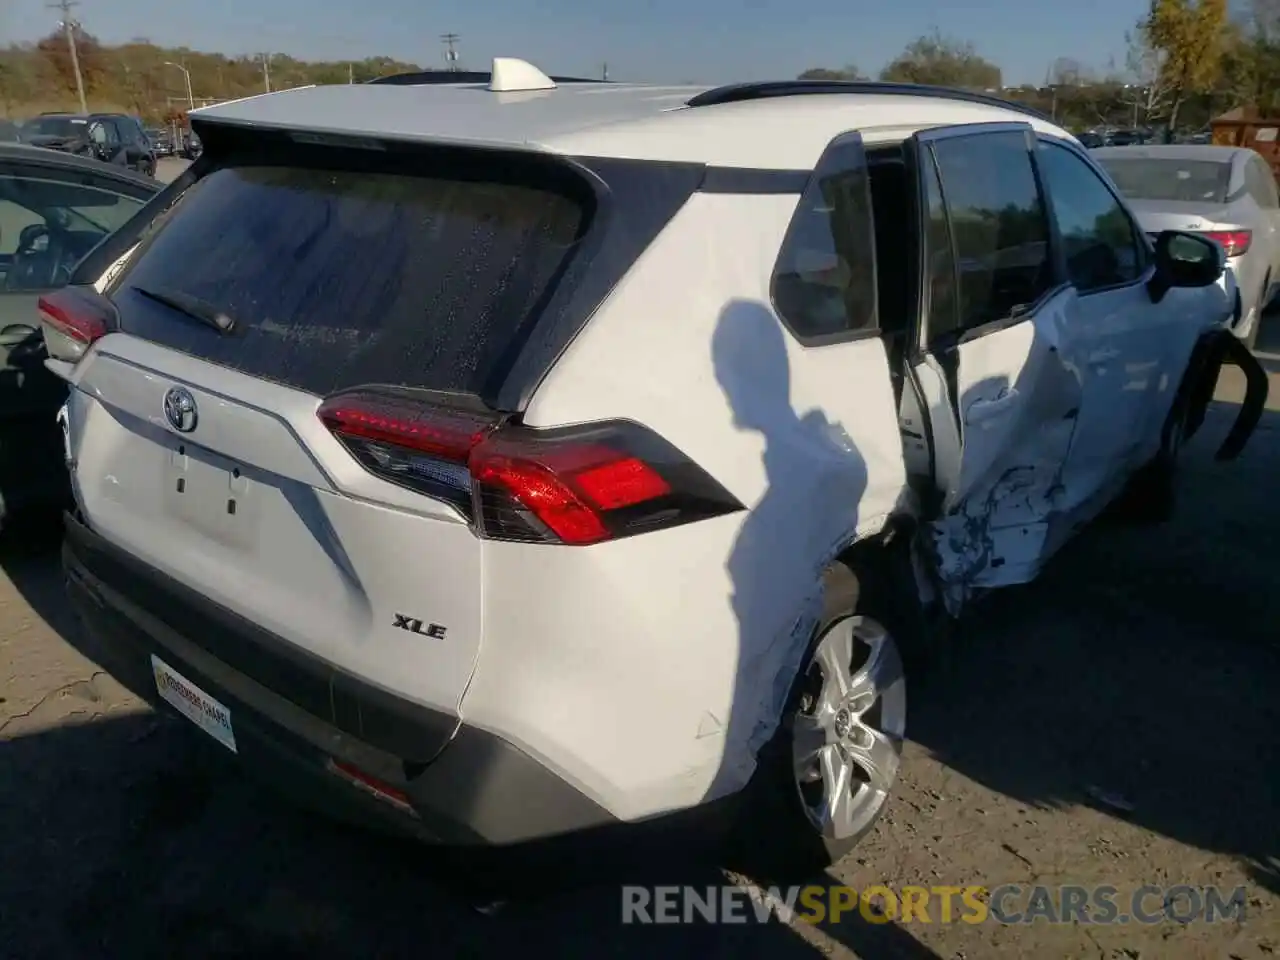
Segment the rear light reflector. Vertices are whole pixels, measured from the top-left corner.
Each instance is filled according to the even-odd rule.
[[[341,761],[329,759],[326,764],[330,772],[345,780],[353,786],[413,817],[418,816],[406,793],[368,774],[351,764]]]
[[[1218,242],[1223,248],[1227,257],[1231,258],[1241,255],[1247,251],[1251,244],[1252,232],[1248,230],[1233,230],[1229,231],[1205,231],[1202,235]]]
[[[78,362],[93,343],[115,328],[117,316],[112,302],[91,288],[66,287],[39,297],[38,313],[47,352],[52,358],[73,363]]]
[[[454,505],[466,516],[480,536],[490,539],[585,545],[670,527],[743,509],[742,505],[708,474],[660,437],[638,424],[621,421],[541,431],[512,424],[487,411],[443,408],[397,394],[361,391],[331,397],[320,406],[318,416],[364,467],[381,478]]]

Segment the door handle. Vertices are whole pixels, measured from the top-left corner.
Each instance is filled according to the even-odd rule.
[[[978,400],[969,405],[965,414],[965,423],[972,425],[981,423],[1008,412],[1016,402],[1019,396],[1017,389],[1009,389],[1005,394],[994,400]]]

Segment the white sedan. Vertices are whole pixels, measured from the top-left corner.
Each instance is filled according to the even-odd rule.
[[[1222,244],[1238,288],[1237,310],[1231,322],[1233,332],[1250,347],[1255,343],[1264,310],[1272,300],[1280,280],[1280,194],[1271,168],[1259,154],[1249,148],[1205,145],[1162,145],[1135,147],[1105,147],[1090,151],[1128,200],[1141,225],[1153,238],[1164,229],[1204,233]]]

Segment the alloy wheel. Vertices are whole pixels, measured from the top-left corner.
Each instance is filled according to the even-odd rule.
[[[813,827],[829,840],[844,840],[861,834],[878,816],[894,784],[900,763],[906,711],[905,675],[899,651],[887,629],[871,617],[851,616],[833,623],[820,639],[802,683],[800,703],[792,719],[792,750],[796,785],[804,808]]]

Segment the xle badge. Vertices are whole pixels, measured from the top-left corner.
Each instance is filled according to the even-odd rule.
[[[394,627],[432,639],[444,640],[446,633],[446,627],[435,623],[425,624],[422,620],[395,613]]]

